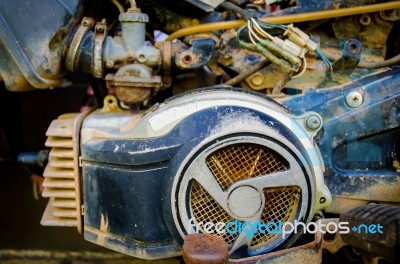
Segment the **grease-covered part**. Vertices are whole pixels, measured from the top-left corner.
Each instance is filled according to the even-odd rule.
[[[228,262],[228,247],[223,238],[222,237],[210,234],[190,234],[185,237],[183,248],[183,256],[185,263],[190,264],[223,264]]]
[[[63,69],[61,61],[61,56],[65,38],[70,24],[79,4],[80,0],[64,1],[46,0],[42,1],[26,0],[18,0],[14,1],[1,1],[0,6],[0,54],[2,54],[0,61],[0,75],[6,86],[11,91],[23,91],[35,88],[44,88],[55,87],[61,82],[63,75]],[[38,26],[33,27],[32,21]]]

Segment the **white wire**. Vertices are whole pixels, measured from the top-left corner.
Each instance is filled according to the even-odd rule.
[[[252,24],[253,24],[255,29],[257,32],[258,33],[262,36],[266,38],[270,38],[268,39],[273,40],[273,37],[261,28],[260,26],[254,18],[251,18]]]
[[[256,45],[258,44],[254,41],[253,37],[255,37],[258,41],[262,41],[261,40],[258,36],[253,30],[251,26],[251,24],[250,20],[248,20],[247,27],[248,27],[249,37],[253,44]]]

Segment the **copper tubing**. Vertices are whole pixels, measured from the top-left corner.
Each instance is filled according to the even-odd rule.
[[[277,24],[285,24],[302,22],[325,19],[355,15],[381,11],[400,8],[400,1],[391,1],[393,2],[382,3],[378,4],[346,8],[320,11],[303,13],[290,15],[286,15],[273,17],[266,17],[259,19],[265,22]],[[170,41],[184,36],[191,35],[199,33],[212,31],[219,30],[223,30],[240,27],[244,25],[246,21],[240,20],[235,20],[231,21],[228,21],[209,23],[182,29],[175,32],[170,35],[167,40]]]

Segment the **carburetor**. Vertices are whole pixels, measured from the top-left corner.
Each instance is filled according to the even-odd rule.
[[[146,44],[145,39],[145,23],[149,20],[148,15],[144,13],[132,3],[132,7],[125,12],[120,14],[119,19],[121,23],[121,30],[116,36],[109,36],[107,29],[107,24],[104,19],[100,22],[95,23],[93,19],[87,17],[83,18],[81,24],[74,32],[69,44],[66,59],[66,66],[69,71],[81,71],[92,74],[97,78],[101,78],[105,77],[108,86],[115,88],[117,97],[124,103],[128,105],[132,105],[139,104],[146,100],[152,93],[152,89],[156,90],[163,86],[161,76],[157,75],[155,70],[161,67],[162,62],[160,49]],[[117,71],[114,73],[105,74],[105,68]]]

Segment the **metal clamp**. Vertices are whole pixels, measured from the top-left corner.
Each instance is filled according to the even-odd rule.
[[[75,59],[78,50],[81,43],[83,37],[86,33],[89,30],[93,27],[94,23],[94,22],[93,18],[85,17],[82,20],[81,24],[77,30],[71,43],[67,53],[66,60],[66,67],[68,70],[73,72],[75,68],[75,64],[78,62]]]
[[[104,74],[103,57],[103,45],[105,38],[107,34],[107,25],[105,19],[104,19],[100,22],[96,23],[94,34],[94,40],[92,68],[92,72],[94,77],[98,78],[102,78]]]

